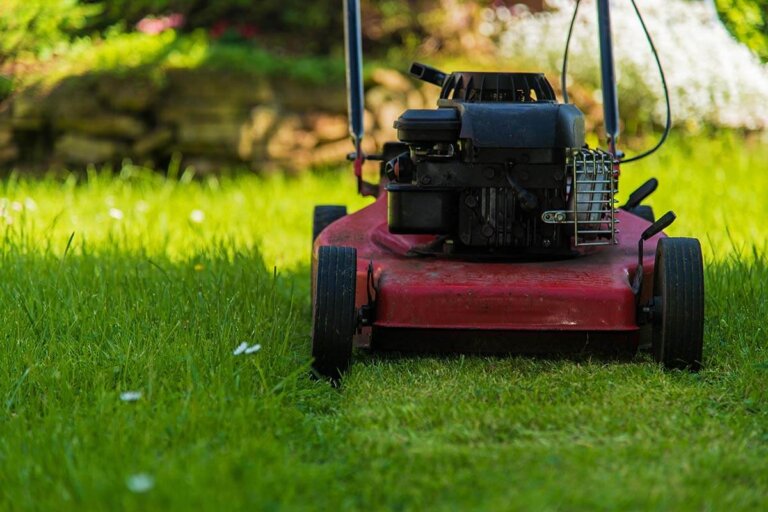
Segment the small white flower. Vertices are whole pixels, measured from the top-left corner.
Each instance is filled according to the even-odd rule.
[[[140,213],[144,213],[148,211],[149,207],[149,205],[146,201],[140,200],[135,204],[135,210]]]
[[[190,221],[194,222],[195,223],[201,223],[203,222],[205,218],[205,214],[202,210],[196,209],[191,212],[189,217]]]
[[[261,344],[256,344],[250,345],[246,342],[242,342],[234,351],[233,354],[235,355],[248,354],[252,354],[258,352],[261,348]]]
[[[21,212],[23,209],[23,204],[17,201],[15,201],[11,203],[11,209],[17,212]]]
[[[142,396],[142,391],[125,391],[120,394],[120,400],[126,402],[134,402],[139,400]]]
[[[114,208],[110,208],[109,211],[109,216],[114,219],[117,220],[121,220],[124,218],[124,214],[120,209]]]
[[[147,492],[153,488],[155,483],[154,478],[147,473],[138,473],[129,476],[126,480],[126,486],[131,492],[138,493],[143,493]]]
[[[28,210],[33,211],[37,209],[37,203],[32,198],[28,197],[24,199],[24,207]]]

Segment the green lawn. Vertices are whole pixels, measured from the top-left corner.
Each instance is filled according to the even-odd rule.
[[[624,192],[654,173],[662,183],[652,202],[658,213],[673,208],[680,216],[670,233],[703,238],[707,276],[706,367],[700,374],[663,371],[643,355],[630,362],[457,356],[413,358],[360,354],[339,389],[308,379],[310,314],[308,292],[311,207],[316,203],[344,203],[353,208],[363,206],[348,175],[309,176],[294,180],[250,177],[166,180],[128,166],[116,177],[97,173],[66,181],[8,178],[0,186],[0,310],[0,510],[277,510],[467,510],[611,510],[634,509],[699,510],[768,510],[768,346],[763,319],[768,318],[767,289],[768,145],[745,145],[737,141],[677,140],[657,158],[623,169]],[[256,353],[233,355],[242,342],[262,345]],[[129,391],[141,392],[135,401],[120,398]]]

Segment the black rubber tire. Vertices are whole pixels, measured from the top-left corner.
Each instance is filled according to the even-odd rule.
[[[317,239],[318,235],[329,225],[339,219],[347,215],[347,211],[346,206],[334,205],[319,205],[315,207],[313,217],[313,242]]]
[[[669,369],[686,369],[697,372],[701,367],[703,350],[704,298],[704,283],[702,254],[699,240],[692,238],[664,238],[659,241],[656,252],[653,289],[654,301],[654,312],[652,328],[652,351],[655,359]]]
[[[644,219],[652,223],[655,222],[655,215],[652,207],[648,205],[640,205],[630,210],[631,213]]]
[[[357,260],[356,249],[348,247],[323,246],[319,248],[316,283],[316,289],[313,306],[312,349],[313,362],[312,367],[318,376],[337,381],[347,369],[351,361],[353,337],[356,329],[355,289]]]

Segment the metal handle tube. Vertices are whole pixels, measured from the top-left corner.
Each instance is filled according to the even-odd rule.
[[[349,131],[355,145],[356,156],[361,157],[360,145],[363,138],[364,93],[363,89],[361,28],[359,0],[345,0],[344,5],[345,46],[346,74],[348,101]]]
[[[605,128],[609,141],[610,152],[615,158],[616,154],[616,144],[619,134],[619,119],[618,100],[613,53],[610,15],[609,0],[597,0],[598,20],[599,37],[601,57],[601,81]]]

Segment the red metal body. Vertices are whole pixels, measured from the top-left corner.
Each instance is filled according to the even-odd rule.
[[[368,303],[368,267],[372,262],[375,293],[375,319],[372,328],[366,328],[354,338],[357,346],[379,346],[377,337],[398,347],[418,349],[419,340],[430,337],[429,350],[461,348],[461,335],[482,350],[484,338],[497,340],[494,350],[539,352],[554,339],[573,339],[582,344],[599,336],[610,344],[612,339],[636,346],[639,330],[636,319],[636,300],[630,287],[637,263],[637,245],[641,232],[651,224],[645,220],[622,210],[617,213],[620,229],[618,245],[594,247],[577,257],[552,261],[463,261],[459,259],[407,255],[412,246],[425,244],[435,237],[426,235],[395,235],[388,232],[386,194],[382,194],[374,203],[333,223],[321,233],[314,244],[313,259],[316,264],[318,247],[326,245],[355,247],[357,251],[357,307]],[[643,259],[645,277],[652,280],[656,237],[645,243]]]

